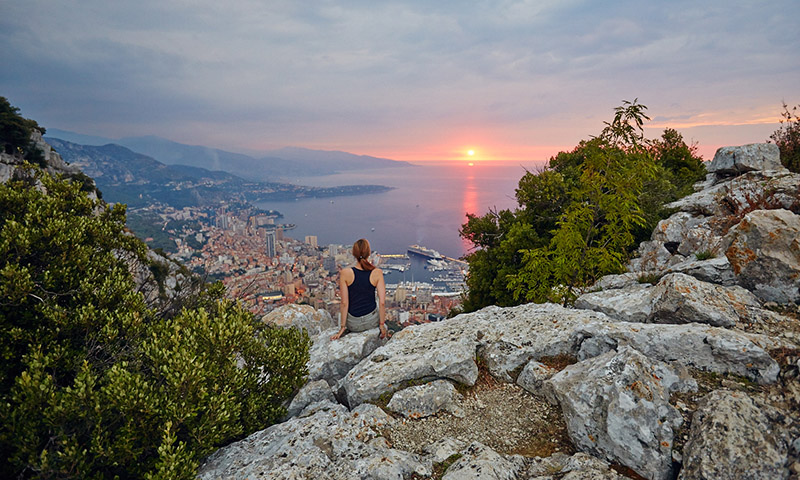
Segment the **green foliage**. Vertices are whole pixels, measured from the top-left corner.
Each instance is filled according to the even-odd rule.
[[[707,250],[706,250],[695,253],[695,255],[696,259],[700,261],[715,258],[715,254],[711,251]]]
[[[5,478],[192,478],[201,458],[220,446],[276,422],[285,412],[281,404],[302,382],[309,352],[306,332],[265,326],[237,304],[219,300],[222,285],[212,285],[191,302],[198,307],[163,316],[146,306],[129,273],[127,259],[146,260],[144,244],[124,232],[125,214],[123,206],[110,207],[85,195],[80,183],[58,181],[36,170],[35,176],[45,188],[33,188],[26,182],[12,182],[0,186],[0,394],[0,475]]]
[[[793,107],[790,112],[787,104],[784,102],[780,121],[781,125],[769,138],[780,148],[781,163],[792,172],[800,173],[800,117],[797,113],[799,105]]]
[[[19,115],[19,108],[12,106],[5,97],[0,97],[0,151],[23,158],[40,166],[44,166],[44,158],[42,153],[31,140],[31,135],[34,130],[38,130],[44,135],[45,129],[41,127],[34,121],[23,117]]]
[[[694,146],[687,146],[678,131],[666,129],[661,139],[647,140],[643,133],[646,107],[635,100],[616,108],[613,120],[607,123],[598,137],[582,141],[571,151],[558,153],[541,172],[525,172],[515,193],[520,208],[513,211],[490,212],[483,216],[470,215],[460,231],[461,236],[471,242],[476,249],[466,256],[470,268],[467,280],[468,294],[463,306],[464,311],[473,311],[491,304],[507,306],[527,301],[569,302],[575,295],[575,288],[590,284],[603,275],[622,271],[632,248],[640,241],[648,237],[658,221],[670,214],[662,205],[690,192],[692,184],[705,175],[705,168]]]

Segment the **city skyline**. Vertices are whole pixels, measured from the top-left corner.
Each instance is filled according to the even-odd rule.
[[[110,138],[154,134],[179,142],[250,153],[291,145],[413,161],[543,160],[599,132],[621,101],[637,99],[650,108],[646,135],[656,137],[665,126],[679,129],[687,142],[696,141],[707,160],[719,146],[765,141],[777,127],[782,103],[798,104],[800,38],[791,21],[800,8],[795,2],[662,2],[652,5],[630,2],[549,1],[461,2],[320,2],[316,4],[288,2],[86,2],[76,5],[33,0],[0,5],[0,61],[9,67],[0,72],[0,93],[43,126]]]

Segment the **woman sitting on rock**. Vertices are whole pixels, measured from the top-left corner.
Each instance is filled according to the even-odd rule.
[[[369,242],[365,239],[359,239],[354,243],[352,253],[357,262],[351,267],[340,270],[339,275],[339,284],[341,301],[340,312],[340,329],[330,340],[339,339],[346,331],[355,332],[361,332],[380,326],[380,337],[385,339],[389,336],[385,323],[386,318],[385,299],[385,284],[382,270],[374,266],[368,259],[371,253]],[[378,293],[378,305],[376,305],[375,296],[376,288]]]

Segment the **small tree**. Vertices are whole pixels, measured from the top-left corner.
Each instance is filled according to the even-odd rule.
[[[790,111],[787,104],[784,101],[783,106],[784,111],[781,114],[780,127],[769,137],[780,148],[780,155],[782,164],[791,171],[796,173],[800,173],[800,116],[796,113],[800,105],[794,106]]]

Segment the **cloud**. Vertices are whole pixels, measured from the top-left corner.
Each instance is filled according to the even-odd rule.
[[[211,138],[227,146],[310,144],[340,148],[435,142],[461,128],[495,132],[497,140],[546,144],[554,140],[569,144],[596,132],[620,100],[638,97],[659,118],[697,117],[706,112],[726,112],[734,122],[763,117],[767,106],[796,94],[800,71],[796,59],[800,44],[792,23],[793,0],[773,2],[769,9],[743,1],[645,3],[541,0],[484,2],[370,1],[363,0],[310,2],[239,0],[226,1],[50,2],[33,0],[7,3],[0,7],[0,62],[14,67],[0,71],[1,93],[42,124],[102,135],[156,134],[196,144]]]

